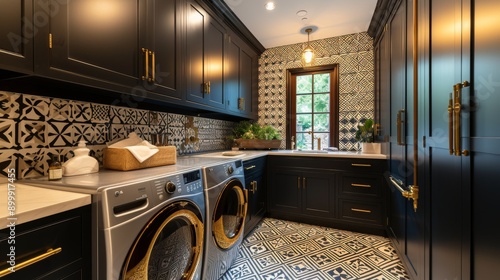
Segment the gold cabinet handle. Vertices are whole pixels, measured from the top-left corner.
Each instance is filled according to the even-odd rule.
[[[207,94],[209,94],[211,93],[211,84],[209,80],[207,83],[207,89],[208,87]]]
[[[254,185],[253,183],[253,192],[257,192],[258,188],[258,182],[257,181],[253,181]]]
[[[250,170],[256,167],[255,165],[251,165],[253,166],[245,167],[245,170]]]
[[[356,208],[351,208],[351,211],[358,212],[367,213],[371,213],[371,210],[368,210]]]
[[[453,153],[456,156],[461,156],[463,155],[468,156],[469,152],[466,150],[462,151],[461,142],[461,123],[462,99],[461,94],[462,96],[462,88],[467,87],[470,85],[468,81],[464,81],[463,83],[458,83],[453,86],[454,93],[453,100],[453,114],[454,112],[453,120],[454,132],[453,138],[454,142]],[[450,148],[450,152],[452,152],[451,150]]]
[[[47,252],[35,257],[15,265],[14,267],[8,268],[1,271],[0,272],[0,277],[6,276],[7,275],[13,272],[20,270],[36,263],[56,254],[60,253],[62,250],[61,246],[60,248],[52,249],[48,249]]]
[[[371,188],[371,185],[364,184],[360,184],[352,183],[351,186],[354,187],[360,187],[367,188]]]
[[[356,167],[371,167],[371,164],[360,164],[352,163],[351,166]]]
[[[153,51],[149,51],[149,53],[151,57],[151,75],[148,80],[150,82],[154,82],[155,80],[155,52]]]
[[[403,187],[404,183],[402,181],[391,176],[389,176],[389,179],[393,186],[396,187],[404,198],[407,198],[408,200],[412,199],[413,201],[413,207],[415,212],[417,211],[418,205],[419,191],[419,187],[415,185],[410,185],[410,189],[408,190],[403,189]]]
[[[397,116],[397,145],[401,145],[400,146],[404,145],[402,134],[402,129],[404,122],[404,121],[402,118],[402,114],[406,112],[404,111],[406,110],[402,109],[398,111]]]
[[[306,187],[306,180],[305,176],[302,180],[303,182],[303,186],[302,186],[304,190]]]
[[[301,183],[300,185],[300,179],[302,178],[298,177],[297,178],[297,184],[299,190],[300,188]]]
[[[447,110],[448,112],[448,124],[449,144],[449,151],[450,155],[453,155],[454,153],[454,146],[453,133],[454,128],[453,115],[453,97],[451,93],[450,96]]]
[[[149,77],[149,50],[145,48],[143,48],[141,49],[144,55],[144,67],[145,65],[144,75],[142,76],[142,80],[147,80]]]

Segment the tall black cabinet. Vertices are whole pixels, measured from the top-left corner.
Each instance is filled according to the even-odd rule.
[[[496,235],[496,222],[500,209],[496,198],[500,194],[495,182],[496,165],[500,162],[500,125],[496,121],[500,116],[500,111],[496,108],[500,103],[498,66],[500,62],[500,38],[494,30],[500,10],[500,2],[492,0],[422,0],[417,2],[417,34],[413,37],[413,1],[386,0],[377,2],[380,11],[373,20],[369,32],[375,39],[378,104],[382,135],[379,140],[386,140],[392,164],[402,161],[413,165],[413,152],[417,151],[417,176],[403,176],[399,177],[404,187],[415,183],[412,178],[417,178],[420,191],[417,210],[410,209],[398,196],[399,191],[391,186],[390,213],[388,233],[413,279],[490,279],[500,272],[497,262],[500,251],[500,242]],[[398,155],[399,147],[394,146],[393,127],[397,128],[398,116],[394,114],[403,96],[406,100],[404,124],[407,130],[403,134],[405,157]],[[406,55],[401,55],[398,42],[406,29]],[[401,94],[399,71],[404,71],[405,94]],[[417,71],[415,76],[412,55],[416,50]],[[413,38],[418,40],[417,48],[413,49]],[[400,29],[395,23],[407,25],[405,29]],[[384,130],[384,124],[389,124],[390,131]],[[414,103],[411,99],[414,93],[418,93]],[[390,165],[391,174],[398,173]],[[400,64],[404,58],[406,63]]]

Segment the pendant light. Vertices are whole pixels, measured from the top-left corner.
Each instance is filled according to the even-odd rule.
[[[315,59],[315,54],[313,49],[310,45],[309,38],[310,33],[314,30],[311,28],[307,28],[304,30],[308,35],[308,39],[306,47],[302,52],[302,58],[301,56],[302,63],[304,67],[314,65]]]

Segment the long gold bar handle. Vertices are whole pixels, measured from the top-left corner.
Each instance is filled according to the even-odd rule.
[[[299,190],[300,188],[300,177],[297,177],[297,184]]]
[[[454,86],[454,98],[453,102],[454,122],[454,155],[457,156],[463,156],[461,155],[468,156],[469,154],[469,150],[462,150],[461,135],[461,127],[462,121],[461,123],[462,100],[462,88],[467,87],[470,85],[468,81],[464,81],[463,83],[459,83]]]
[[[306,178],[304,177],[302,181],[303,181],[303,186],[302,186],[304,190],[306,187]]]
[[[47,252],[35,257],[15,265],[13,268],[8,268],[1,271],[0,272],[0,277],[6,276],[7,275],[13,272],[15,272],[34,264],[56,254],[60,253],[62,250],[61,246],[60,248],[52,249],[48,249]]]
[[[153,51],[149,51],[149,53],[151,56],[151,75],[148,80],[150,82],[154,82],[155,80],[155,52]]]
[[[401,145],[400,146],[404,145],[402,138],[402,127],[404,123],[404,120],[402,119],[402,115],[405,111],[406,110],[402,109],[398,111],[397,116],[397,145]]]
[[[368,210],[356,208],[351,208],[351,211],[358,212],[367,213],[371,213],[371,210]]]
[[[360,187],[367,188],[371,188],[371,185],[364,184],[360,184],[352,183],[351,186],[354,187]]]
[[[149,76],[149,53],[148,49],[144,48],[141,49],[144,55],[144,59],[145,59],[144,63],[145,67],[144,75],[142,76],[142,80],[148,80]]]
[[[454,98],[453,102],[454,122],[454,152],[455,156],[461,156],[461,83],[454,85]]]
[[[403,182],[390,176],[389,175],[389,179],[393,185],[394,186],[399,190],[403,197],[407,198],[408,200],[412,199],[413,201],[413,207],[415,212],[417,211],[418,205],[419,191],[419,187],[417,186],[410,185],[410,190],[405,190],[402,188]]]
[[[207,94],[210,94],[211,92],[211,84],[209,80],[207,84],[208,88]]]
[[[448,107],[448,120],[449,148],[450,155],[453,155],[454,153],[454,146],[453,133],[454,129],[453,114],[453,98],[451,93],[450,95]]]

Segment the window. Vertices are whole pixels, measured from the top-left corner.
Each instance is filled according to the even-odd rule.
[[[331,65],[312,68],[289,69],[288,98],[287,139],[289,139],[286,147],[291,148],[291,142],[295,142],[295,149],[315,149],[329,147],[338,147],[338,82],[337,65]],[[318,147],[318,140],[320,143]]]

